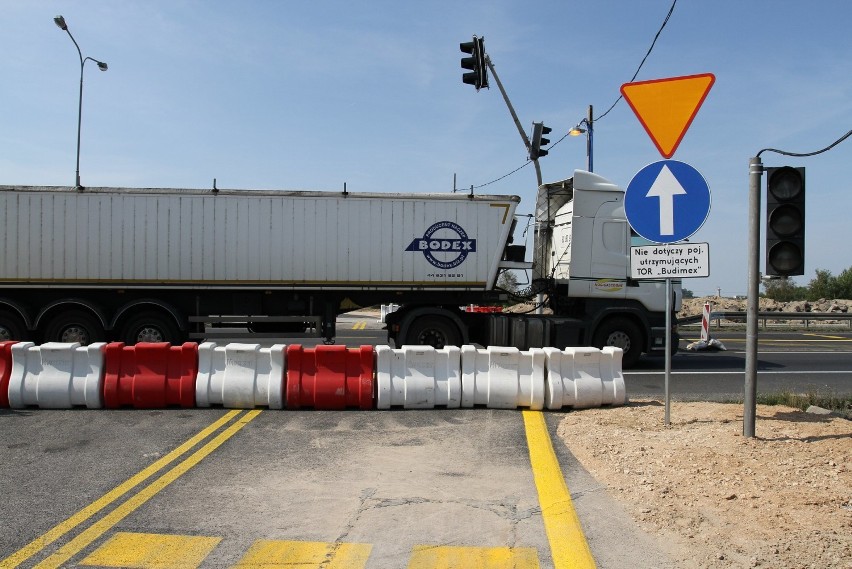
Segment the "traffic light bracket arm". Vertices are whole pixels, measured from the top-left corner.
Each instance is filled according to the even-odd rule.
[[[486,65],[491,73],[509,111],[519,133],[523,141],[527,154],[530,154],[532,147],[531,143],[518,117],[498,75],[490,58],[486,53],[484,57]],[[537,187],[542,186],[542,178],[540,166],[537,160],[533,160],[536,173],[537,183]]]

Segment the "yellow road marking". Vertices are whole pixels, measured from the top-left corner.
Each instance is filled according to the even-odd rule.
[[[550,546],[554,569],[583,568],[594,568],[596,565],[575,510],[560,466],[556,457],[542,412],[524,410],[523,414],[533,474],[537,490],[544,523]]]
[[[355,323],[352,328],[354,330],[365,330],[367,325],[367,322],[362,320]]]
[[[252,410],[243,415],[235,422],[209,442],[147,486],[118,506],[108,514],[93,524],[34,567],[39,569],[57,568],[101,536],[123,519],[145,503],[159,492],[177,479],[220,446],[256,417],[262,411]]]
[[[169,535],[119,532],[81,562],[82,565],[140,569],[196,569],[219,543],[222,538],[182,535]]]
[[[805,333],[802,335],[812,336],[820,338],[835,340],[848,341],[852,341],[852,339],[841,336],[837,336],[821,334],[811,333]]]
[[[0,561],[0,569],[9,569],[17,566],[79,525],[120,498],[129,491],[149,478],[177,459],[231,420],[242,411],[235,410],[229,412],[172,451],[127,480],[104,495],[32,541],[8,557]]]
[[[258,540],[250,548],[243,557],[233,568],[238,569],[268,569],[300,567],[306,569],[313,567],[327,569],[358,569],[364,567],[370,554],[372,548],[371,544],[309,542]]]
[[[425,545],[418,545],[414,547],[407,569],[536,569],[540,568],[536,548],[483,547],[435,546]]]

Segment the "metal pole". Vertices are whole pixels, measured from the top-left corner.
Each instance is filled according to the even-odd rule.
[[[531,148],[531,144],[525,132],[502,84],[489,57],[486,53],[485,61],[500,91],[512,117],[529,155]],[[542,177],[540,167],[538,160],[533,160],[537,179],[537,187],[542,186]]]
[[[587,143],[587,166],[589,172],[593,172],[593,106],[589,105],[588,117],[587,120],[588,124]]]
[[[505,90],[488,55],[486,53],[485,61],[501,93],[529,155],[531,148],[531,144],[525,132]],[[537,182],[537,189],[543,185],[540,166],[538,160],[533,160]],[[535,314],[542,314],[544,298],[542,293],[538,293],[537,297]]]
[[[83,80],[85,59],[83,57],[79,46],[64,21],[63,19],[61,23],[57,23],[68,35],[77,49],[81,67],[80,76],[80,82],[78,104],[78,119],[76,157],[75,184],[77,188],[81,187],[80,180],[80,152],[81,130],[82,99],[83,89]]]
[[[80,176],[80,154],[81,132],[82,99],[83,93],[83,74],[85,61],[82,58],[81,53],[81,64],[80,81],[78,105],[78,117],[76,163],[75,185],[76,189],[81,187]]]
[[[672,313],[672,279],[666,278],[666,309],[665,362],[664,391],[665,401],[664,422],[665,426],[670,426],[670,388],[671,366],[671,343]]]
[[[749,224],[748,289],[745,372],[743,426],[743,436],[753,438],[755,435],[757,370],[759,284],[760,279],[759,270],[761,193],[761,181],[763,168],[760,156],[751,158],[749,169]]]
[[[72,41],[78,53],[81,68],[80,75],[80,82],[78,102],[78,116],[77,135],[76,158],[75,181],[75,187],[81,190],[80,173],[80,157],[81,135],[82,109],[83,84],[84,74],[84,65],[87,60],[93,60],[101,71],[106,71],[108,67],[106,63],[90,57],[83,57],[82,52],[78,44],[68,28],[67,24],[63,17],[60,15],[54,18],[54,23],[62,30],[66,32]]]

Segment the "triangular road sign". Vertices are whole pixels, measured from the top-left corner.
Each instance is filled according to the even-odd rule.
[[[621,88],[621,92],[663,157],[668,158],[672,157],[686,132],[715,81],[715,75],[707,73],[695,75],[652,80],[625,84]]]

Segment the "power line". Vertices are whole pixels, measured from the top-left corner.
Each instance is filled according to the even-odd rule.
[[[666,26],[676,6],[677,0],[674,0],[662,24],[656,34],[648,50],[636,70],[631,79],[628,83],[632,82],[635,80],[644,64],[651,53],[661,33]],[[613,104],[602,114],[593,120],[598,121],[612,111],[615,106],[622,100],[623,96],[620,94]]]
[[[677,4],[677,0],[674,0],[664,20],[656,33],[650,46],[629,82],[633,82],[651,53],[661,33],[666,26]],[[500,181],[510,176],[519,171],[531,163],[533,161],[529,160],[527,162],[508,173],[493,180],[476,186],[472,186],[472,189],[479,189]],[[602,114],[593,120],[599,120],[608,114],[624,96],[620,95],[613,104]],[[558,140],[549,146],[553,148],[565,139],[568,135],[567,133]]]
[[[504,175],[489,182],[484,183],[476,186],[473,186],[472,189],[479,189],[487,186],[502,180],[512,175],[532,163],[529,159],[527,162],[508,173]]]
[[[770,148],[761,149],[757,154],[758,158],[764,152],[774,152],[782,155],[794,157],[807,157],[817,155],[825,152],[833,148],[851,136],[852,136],[852,130],[851,130],[834,142],[822,149],[816,151],[805,153],[796,153]]]

